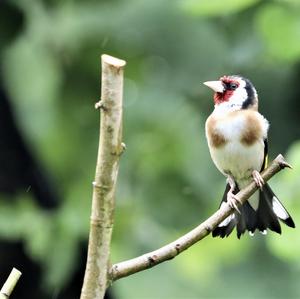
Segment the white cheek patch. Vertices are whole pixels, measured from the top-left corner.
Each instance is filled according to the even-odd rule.
[[[230,99],[230,104],[240,107],[241,107],[246,99],[247,99],[248,95],[244,87],[242,86],[241,86],[235,90],[231,98]]]
[[[273,196],[272,201],[272,208],[277,217],[283,220],[285,220],[289,218],[289,215],[285,209],[279,201],[275,196]]]

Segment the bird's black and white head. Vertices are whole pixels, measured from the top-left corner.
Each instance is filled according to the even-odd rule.
[[[257,109],[258,103],[257,93],[252,83],[247,79],[240,76],[234,75],[229,76],[225,76],[221,77],[218,81],[208,81],[203,83],[214,91],[214,101],[216,110],[225,111],[231,111],[243,109]]]

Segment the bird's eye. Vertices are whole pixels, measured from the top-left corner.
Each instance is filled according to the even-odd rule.
[[[235,83],[231,82],[232,83],[229,83],[227,87],[228,87],[229,90],[234,90],[239,86]]]

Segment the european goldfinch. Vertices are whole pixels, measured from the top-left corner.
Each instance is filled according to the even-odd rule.
[[[227,203],[236,211],[217,226],[212,233],[213,236],[228,237],[236,225],[238,239],[247,229],[252,236],[255,230],[259,230],[263,234],[267,234],[267,228],[280,234],[281,232],[280,220],[290,227],[295,227],[294,221],[269,186],[263,180],[260,173],[267,165],[267,154],[268,150],[267,135],[269,124],[267,120],[258,112],[258,99],[257,92],[252,83],[247,79],[240,76],[223,76],[217,81],[209,81],[203,83],[214,91],[214,110],[207,120],[205,126],[206,136],[212,160],[220,172],[227,177],[227,184],[221,205]],[[235,195],[240,190],[250,183],[253,178],[259,188],[244,205],[240,205]]]

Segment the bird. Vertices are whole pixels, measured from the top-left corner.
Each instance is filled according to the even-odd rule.
[[[269,126],[268,120],[258,112],[258,94],[250,80],[239,75],[226,75],[215,81],[207,81],[202,83],[214,91],[214,110],[207,119],[205,125],[205,131],[210,155],[216,167],[226,178],[227,182],[220,206],[227,204],[235,211],[222,221],[212,232],[212,237],[228,237],[236,226],[238,240],[247,230],[252,237],[256,230],[265,235],[270,230],[281,234],[281,221],[290,227],[295,228],[295,224],[289,213],[279,200],[270,187],[263,179],[259,173],[267,167],[268,159],[268,141],[267,137]],[[243,205],[235,195],[252,181],[253,179],[259,188]]]

